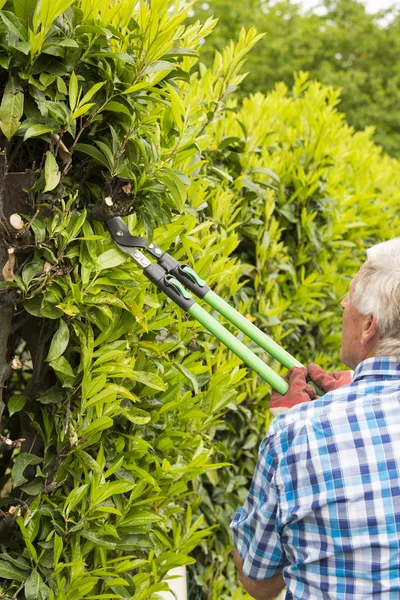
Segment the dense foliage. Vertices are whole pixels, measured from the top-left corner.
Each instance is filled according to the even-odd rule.
[[[235,74],[245,53],[257,40],[254,30],[244,35],[213,69],[193,74],[198,43],[212,29],[214,22],[184,27],[188,7],[180,1],[132,2],[49,0],[27,2],[1,2],[1,194],[3,283],[1,294],[1,385],[6,384],[2,402],[0,560],[1,593],[7,597],[74,599],[91,598],[152,598],[169,585],[161,582],[170,568],[192,562],[189,553],[210,530],[205,529],[192,488],[199,475],[218,467],[213,457],[216,448],[208,432],[228,403],[235,401],[235,385],[247,373],[160,293],[153,288],[136,266],[116,248],[100,219],[111,214],[126,215],[130,230],[156,238],[161,247],[170,247],[178,259],[186,254],[217,289],[238,290],[239,265],[229,257],[238,242],[234,231],[216,227],[203,213],[210,184],[204,169],[203,151],[211,142],[204,129],[223,110],[228,87],[241,81]]]
[[[201,58],[208,64],[212,64],[214,49],[220,50],[238,35],[241,27],[255,26],[266,35],[249,55],[246,68],[249,73],[240,90],[242,96],[251,92],[272,90],[275,84],[282,81],[292,87],[294,72],[308,71],[311,78],[342,89],[340,109],[345,113],[347,121],[358,130],[372,125],[377,129],[373,139],[394,156],[400,156],[400,78],[398,66],[400,58],[400,18],[395,8],[374,14],[367,13],[363,2],[355,0],[324,0],[320,2],[318,14],[314,12],[304,13],[300,4],[286,0],[273,3],[262,0],[252,0],[233,3],[229,0],[211,0],[196,3],[193,8],[194,19],[204,19],[211,14],[219,19],[218,25],[202,49]]]
[[[189,564],[192,570],[190,598],[238,600],[245,595],[238,586],[230,554],[229,520],[246,495],[260,441],[268,425],[268,387],[153,287],[134,264],[114,246],[101,219],[112,214],[124,215],[132,233],[153,237],[160,246],[191,265],[218,291],[304,362],[315,359],[325,367],[337,366],[340,323],[339,299],[371,240],[398,232],[399,162],[384,156],[370,140],[372,131],[355,134],[336,110],[338,92],[299,76],[292,93],[282,84],[272,94],[250,96],[240,109],[227,97],[241,82],[240,70],[244,56],[258,40],[254,30],[243,32],[208,68],[198,65],[198,46],[215,25],[213,20],[186,26],[188,7],[176,0],[142,2],[97,0],[0,1],[1,146],[0,173],[1,261],[4,281],[0,294],[0,392],[1,439],[0,592],[6,598],[74,600],[96,598],[156,598],[170,567]]]
[[[349,281],[365,258],[365,250],[374,243],[400,234],[400,222],[397,209],[400,199],[400,174],[398,161],[382,154],[381,149],[371,141],[372,131],[354,133],[337,110],[338,92],[321,84],[308,82],[306,75],[299,75],[291,92],[282,84],[265,96],[260,93],[246,98],[238,112],[228,111],[222,119],[210,126],[215,142],[206,156],[217,167],[224,182],[212,196],[211,207],[216,221],[235,228],[240,240],[236,253],[246,267],[247,281],[234,296],[241,310],[256,317],[256,324],[268,332],[304,364],[313,361],[328,369],[343,369],[339,356],[342,311],[339,304],[348,289]],[[220,524],[219,533],[203,543],[195,568],[198,587],[192,598],[219,600],[242,597],[236,586],[235,571],[226,548],[230,545],[229,523],[236,509],[245,499],[254,469],[258,446],[270,421],[267,409],[268,388],[254,376],[250,382],[250,375],[242,389],[247,399],[237,407],[231,408],[224,421],[216,427],[216,439],[222,443],[231,466],[209,474],[201,486],[205,499],[200,508],[210,524]]]

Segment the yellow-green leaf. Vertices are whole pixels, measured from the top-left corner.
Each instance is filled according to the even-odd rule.
[[[70,119],[71,121],[85,114],[95,103],[89,103],[81,106],[76,110],[73,112]]]
[[[60,180],[61,174],[60,176],[60,171],[54,155],[49,151],[46,152],[45,173],[45,185],[44,192],[50,191],[54,189],[58,184]]]
[[[69,85],[69,103],[71,111],[74,111],[75,108],[77,103],[78,93],[78,82],[77,77],[74,71],[73,71],[70,78]]]
[[[179,131],[182,131],[184,124],[185,107],[179,95],[173,86],[167,83],[167,87],[170,93],[171,106],[174,118]]]

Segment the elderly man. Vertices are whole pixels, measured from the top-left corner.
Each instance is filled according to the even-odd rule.
[[[258,600],[271,600],[287,585],[286,600],[363,600],[371,598],[400,599],[400,265],[400,239],[394,239],[375,246],[368,251],[368,258],[352,282],[349,293],[342,302],[343,316],[341,360],[354,371],[352,381],[349,372],[327,374],[315,364],[306,369],[294,368],[288,374],[289,390],[285,396],[273,395],[271,407],[285,412],[274,419],[260,449],[258,462],[246,502],[237,512],[231,526],[236,548],[234,556],[240,579],[249,594]],[[326,394],[317,399],[313,389],[306,381],[307,374]]]

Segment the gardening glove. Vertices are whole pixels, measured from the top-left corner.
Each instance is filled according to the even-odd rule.
[[[316,364],[310,364],[307,368],[308,376],[320,390],[326,393],[351,383],[352,379],[352,371],[341,371],[330,373],[324,371],[321,367]]]
[[[318,396],[313,386],[307,383],[306,379],[307,375],[307,369],[304,367],[293,367],[288,372],[284,379],[288,382],[289,388],[286,394],[282,395],[275,391],[272,392],[269,408],[274,417],[301,403],[316,399]]]

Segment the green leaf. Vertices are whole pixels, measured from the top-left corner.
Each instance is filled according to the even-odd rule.
[[[103,166],[109,169],[109,165],[107,161],[102,152],[95,147],[87,144],[79,143],[75,146],[75,152],[81,152],[88,155],[99,163]]]
[[[134,408],[125,408],[123,413],[128,420],[133,423],[138,425],[142,425],[146,424],[151,421],[151,416],[145,411],[141,409],[133,407]]]
[[[14,464],[12,470],[12,474],[13,488],[18,487],[27,481],[23,474],[24,471],[27,466],[40,464],[43,459],[32,454],[26,453],[20,453],[15,459]]]
[[[0,560],[0,578],[9,579],[14,580],[20,583],[24,582],[27,576],[27,572],[22,571],[10,563],[4,560]]]
[[[45,192],[53,190],[58,184],[60,180],[61,176],[59,168],[55,158],[53,154],[49,150],[46,153],[46,159],[44,173],[45,171],[45,187],[43,191]]]
[[[117,543],[106,540],[97,533],[96,532],[88,531],[81,531],[80,534],[85,538],[94,543],[96,547],[115,549],[116,545],[116,544]]]
[[[135,84],[131,86],[123,92],[122,93],[124,94],[133,93],[133,92],[148,88],[150,87],[150,83],[147,81],[143,81],[145,82],[140,82]]]
[[[14,33],[21,41],[28,42],[28,34],[26,26],[23,20],[17,16],[10,12],[6,11],[1,11],[0,16],[3,21],[8,29]]]
[[[261,168],[256,168],[251,170],[250,172],[253,173],[260,173],[265,174],[269,176],[273,179],[278,183],[280,183],[280,179],[278,175],[274,172],[269,169],[259,167]]]
[[[30,127],[26,130],[24,137],[24,141],[32,137],[36,137],[53,131],[53,128],[42,124],[38,124]]]
[[[157,178],[166,186],[172,198],[174,204],[179,211],[182,212],[184,208],[187,197],[186,189],[179,176],[178,173],[171,169],[164,168],[160,170],[157,174]]]
[[[121,385],[113,384],[108,384],[108,389],[113,391],[120,395],[124,398],[129,399],[134,402],[138,401],[138,397],[131,393],[128,389]]]
[[[23,90],[17,80],[11,77],[7,83],[5,88],[0,107],[0,128],[8,140],[9,142],[20,126],[20,120],[23,114],[24,100]]]
[[[61,319],[59,328],[53,337],[48,354],[45,360],[49,362],[53,361],[61,356],[64,352],[68,345],[69,341],[69,329],[65,321]]]
[[[38,102],[39,111],[40,109],[42,116],[47,116],[47,111],[50,112],[51,116],[59,123],[63,125],[70,119],[70,113],[68,107],[62,102],[55,102],[47,100],[42,100]]]
[[[66,85],[63,79],[59,76],[57,76],[57,88],[60,93],[61,94],[66,95],[68,92]]]
[[[73,71],[70,78],[69,85],[69,105],[72,112],[75,108],[77,103],[79,87],[78,84],[78,80],[76,75],[74,71]]]
[[[76,29],[76,34],[80,35],[85,33],[87,34],[99,36],[105,36],[107,39],[111,39],[113,36],[112,32],[108,29],[99,26],[85,25],[83,26],[78,26]]]
[[[134,371],[134,379],[143,384],[154,389],[163,391],[167,388],[165,384],[160,377],[153,373],[145,371]]]
[[[10,555],[4,550],[0,556],[0,558],[5,560],[9,562],[15,566],[19,569],[23,571],[28,570],[26,571],[30,571],[31,568],[27,560],[25,560],[22,556],[18,555],[19,556],[14,557]]]
[[[90,90],[86,93],[80,101],[79,106],[82,106],[90,101],[90,100],[97,92],[106,82],[104,81],[96,84],[92,86]]]
[[[13,0],[14,11],[17,17],[18,17],[24,21],[28,21],[30,13],[34,10],[37,0]]]
[[[100,270],[112,268],[121,265],[127,261],[127,256],[121,251],[117,248],[113,248],[99,255],[97,259],[97,264]]]
[[[176,361],[172,361],[173,364],[175,368],[183,374],[185,378],[189,380],[192,386],[193,390],[196,395],[199,391],[199,387],[197,379],[193,374],[180,363]]]
[[[39,274],[43,267],[43,261],[38,262],[34,260],[33,262],[26,264],[22,271],[22,279],[25,285],[27,289],[32,280]]]
[[[25,396],[21,394],[17,394],[13,395],[9,398],[7,406],[8,406],[9,416],[11,416],[16,413],[20,411],[24,407],[27,400],[26,396]]]
[[[109,428],[113,426],[113,421],[110,417],[106,416],[102,416],[91,423],[81,434],[86,437],[91,436],[101,431]]]
[[[95,57],[106,58],[110,58],[114,60],[119,60],[126,63],[136,67],[136,62],[134,58],[130,55],[125,53],[114,52],[108,51],[104,51],[100,52],[94,53],[90,56]]]
[[[44,583],[40,575],[35,568],[25,583],[24,590],[26,600],[46,600],[50,592],[50,588]]]
[[[73,120],[78,118],[88,112],[91,107],[95,105],[95,103],[89,103],[81,106],[71,114],[70,120]]]
[[[54,563],[55,567],[58,563],[63,549],[63,542],[61,537],[55,533],[54,538]]]
[[[63,401],[64,397],[62,390],[56,385],[51,387],[38,397],[38,402],[44,404],[59,403]]]
[[[143,73],[144,74],[148,74],[158,72],[167,71],[165,72],[170,71],[176,68],[176,64],[163,60],[159,60],[154,62],[147,67]]]
[[[170,93],[171,104],[172,110],[176,124],[179,130],[182,131],[184,124],[185,107],[179,95],[173,86],[169,84],[165,84]]]
[[[164,519],[160,516],[150,512],[144,511],[136,515],[129,516],[120,523],[120,527],[128,527],[134,529],[135,527],[139,527],[143,525],[147,525],[158,522],[162,521]]]
[[[117,113],[122,113],[130,117],[134,116],[133,115],[133,111],[130,111],[125,105],[120,102],[114,101],[110,101],[104,106],[102,110],[107,111],[109,111]]]
[[[65,500],[63,512],[67,518],[69,514],[77,504],[81,503],[80,502],[86,494],[87,489],[89,484],[84,484],[72,490],[71,491]]]
[[[30,225],[34,233],[36,242],[40,243],[44,241],[46,236],[46,225],[44,221],[39,218],[35,218],[37,219],[32,220],[31,225]]]
[[[96,505],[101,503],[105,501],[109,498],[115,495],[125,493],[130,491],[134,488],[136,484],[130,481],[115,481],[113,482],[107,482],[97,489],[94,495],[94,504]]]
[[[53,360],[49,363],[52,368],[56,371],[61,373],[67,376],[67,377],[74,378],[75,376],[71,366],[67,360],[64,356],[61,356]]]

